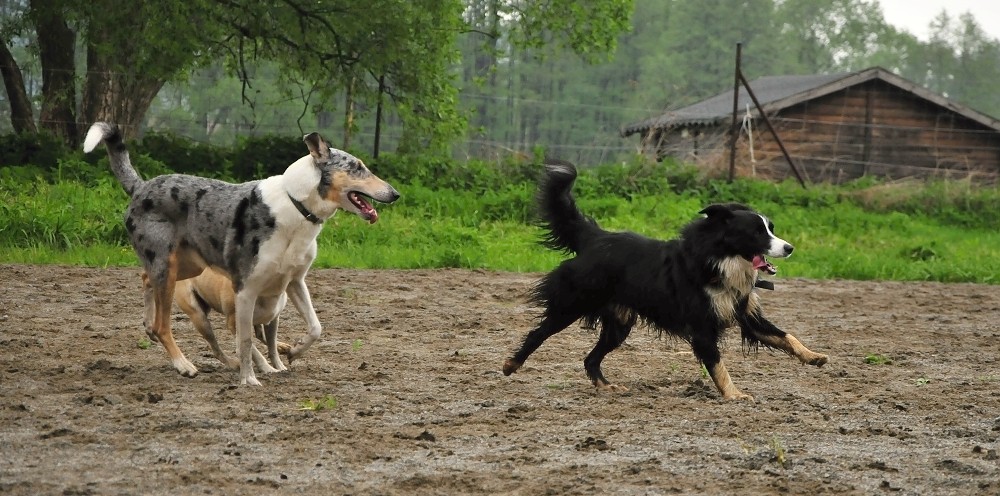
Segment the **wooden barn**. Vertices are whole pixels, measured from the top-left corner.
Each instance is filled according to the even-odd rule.
[[[1000,176],[1000,121],[950,100],[879,67],[854,72],[824,75],[770,76],[751,81],[749,85],[805,179],[838,183],[867,175],[891,178],[916,177],[971,178],[995,183]],[[720,170],[728,170],[729,138],[732,125],[733,90],[705,100],[623,128],[622,136],[640,135],[644,150],[662,159],[668,156]],[[782,179],[791,174],[791,169],[745,90],[742,86],[739,94],[737,124],[739,131],[736,159],[739,174]]]

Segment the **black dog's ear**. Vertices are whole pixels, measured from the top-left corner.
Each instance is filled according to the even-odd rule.
[[[751,207],[738,203],[727,203],[723,204],[714,204],[710,205],[699,212],[708,216],[708,218],[715,220],[726,220],[734,216],[734,212],[741,211],[752,211]]]
[[[330,153],[330,148],[326,141],[322,137],[319,133],[315,132],[303,136],[303,140],[306,144],[310,154],[315,159],[319,159],[329,157]]]
[[[727,220],[733,217],[733,209],[731,208],[731,204],[713,204],[703,209],[698,213],[705,214],[710,220]]]
[[[724,205],[732,211],[753,211],[753,209],[746,205],[739,203],[732,202]]]

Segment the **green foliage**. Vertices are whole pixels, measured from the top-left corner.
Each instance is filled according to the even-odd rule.
[[[542,176],[544,169],[539,163],[514,157],[510,157],[498,162],[491,162],[479,160],[470,160],[464,163],[458,163],[454,160],[432,155],[410,155],[382,154],[372,167],[379,175],[408,184],[421,184],[432,186],[436,189],[450,189],[480,193],[488,191],[494,191],[513,185],[528,183],[534,185]]]
[[[285,169],[291,164],[303,156],[307,155],[308,151],[301,137],[285,137],[267,136],[246,139],[237,144],[232,154],[230,169],[234,177],[242,181],[261,178],[284,173]]]
[[[863,358],[864,363],[872,365],[890,365],[893,363],[892,359],[887,356],[880,354],[874,353],[870,353],[865,355],[864,360]]]
[[[770,441],[770,445],[774,454],[773,461],[783,468],[789,468],[790,462],[787,457],[787,451],[781,442],[777,435],[773,435]]]
[[[496,7],[507,10],[498,14],[517,20],[512,24],[510,35],[514,43],[520,46],[538,49],[550,44],[567,47],[590,61],[615,50],[618,35],[628,30],[633,7],[633,0],[607,0],[584,2],[573,0],[551,0],[546,2],[505,3],[497,2]]]
[[[61,139],[53,134],[44,131],[36,134],[18,134],[12,133],[0,135],[0,170],[5,169],[9,165],[30,165],[38,167],[43,170],[48,170],[56,167],[60,159],[66,156],[69,151]]]
[[[306,399],[299,402],[299,410],[315,411],[335,409],[338,405],[337,399],[330,395],[328,395],[320,399]]]
[[[153,132],[146,134],[140,143],[130,146],[130,152],[137,154],[143,154],[153,157],[160,157],[164,160],[169,162],[169,167],[173,172],[216,177],[226,177],[233,176],[236,171],[231,171],[230,156],[229,150],[224,148],[205,145],[184,137],[168,132]],[[136,164],[137,170],[141,164]],[[251,176],[240,176],[236,177],[253,177]]]
[[[867,180],[839,187],[817,185],[805,190],[793,182],[777,184],[743,179],[732,183],[694,178],[681,166],[635,162],[581,170],[574,194],[581,209],[609,230],[628,230],[663,239],[672,237],[708,203],[734,201],[748,203],[769,216],[776,223],[776,233],[797,246],[795,256],[777,261],[780,277],[960,281],[1000,284],[1000,207],[1000,192],[994,187],[975,187],[966,183],[883,183]],[[520,271],[545,271],[557,265],[566,256],[538,245],[542,233],[536,225],[534,196],[541,166],[528,161],[495,164],[492,169],[487,162],[456,163],[430,158],[413,161],[390,155],[373,165],[379,175],[396,186],[403,196],[393,205],[376,205],[381,214],[375,226],[343,211],[328,221],[320,236],[316,267],[399,268],[465,268]],[[40,175],[33,167],[0,168],[0,259],[11,262],[72,263],[101,266],[136,264],[120,219],[128,200],[115,179],[110,176],[104,156],[95,165],[71,157],[63,160],[55,175]],[[134,157],[144,175],[163,165],[141,154]]]
[[[20,248],[46,247],[61,250],[71,250],[84,245],[102,244],[125,245],[127,241],[121,215],[123,207],[114,208],[113,205],[124,205],[127,198],[120,186],[108,177],[93,187],[73,180],[68,180],[52,183],[39,179],[21,182],[15,182],[3,177],[0,187],[0,236],[6,246]]]

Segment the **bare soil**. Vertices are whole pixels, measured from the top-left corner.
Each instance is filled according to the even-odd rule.
[[[183,315],[176,312],[174,330],[181,348],[201,371],[193,380],[177,375],[158,344],[143,350],[139,269],[98,269],[52,266],[0,265],[0,494],[259,494],[263,493],[358,494],[988,494],[1000,494],[1000,290],[997,286],[777,279],[777,290],[762,294],[769,317],[815,351],[831,355],[824,368],[806,367],[775,351],[743,353],[737,335],[726,340],[725,358],[736,385],[756,397],[756,403],[722,401],[683,342],[639,330],[604,362],[608,378],[630,389],[623,393],[596,392],[584,376],[581,362],[597,337],[576,325],[547,341],[515,376],[503,377],[500,365],[534,323],[539,310],[525,303],[524,294],[538,275],[458,270],[313,270],[308,281],[325,330],[320,341],[287,372],[260,376],[263,387],[238,387],[238,373],[223,368]],[[284,312],[280,338],[292,341],[306,329],[291,307]],[[868,363],[880,353],[892,363]],[[232,350],[235,342],[225,335],[219,340]],[[309,400],[326,408],[302,409]]]

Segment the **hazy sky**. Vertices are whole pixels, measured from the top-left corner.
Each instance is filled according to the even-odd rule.
[[[952,17],[957,17],[966,12],[971,12],[978,23],[987,34],[993,38],[1000,39],[1000,0],[879,0],[882,9],[887,22],[901,29],[908,31],[922,40],[928,39],[928,27],[934,17],[944,10]]]

